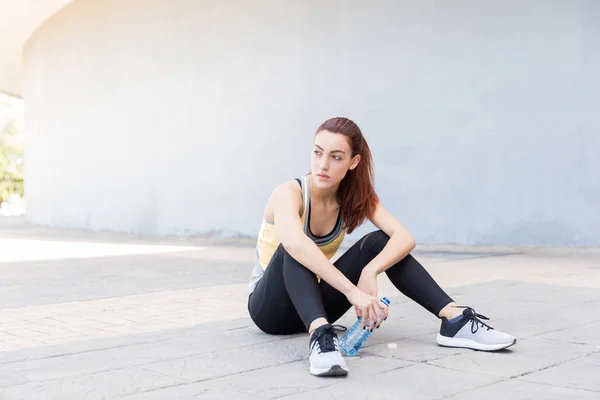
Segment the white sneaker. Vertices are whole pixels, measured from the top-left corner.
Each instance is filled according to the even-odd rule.
[[[310,362],[310,371],[312,375],[319,376],[323,376],[344,377],[348,375],[349,370],[339,349],[338,338],[331,324],[327,324],[318,328],[312,333],[309,344],[310,352],[309,360]]]
[[[485,316],[478,314],[470,307],[459,307],[464,308],[463,315],[457,321],[451,322],[447,318],[442,318],[441,330],[437,336],[437,342],[440,346],[468,348],[476,350],[487,351],[494,351],[504,349],[516,344],[516,339],[511,335],[498,331],[481,321],[481,319],[488,320]]]

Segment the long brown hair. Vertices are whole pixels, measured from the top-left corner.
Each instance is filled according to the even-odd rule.
[[[379,200],[374,188],[373,160],[369,147],[359,127],[350,118],[336,117],[325,121],[317,130],[315,135],[324,130],[346,136],[350,145],[353,157],[360,154],[361,159],[357,167],[348,171],[346,175],[342,180],[337,191],[337,199],[345,226],[346,231],[350,233],[372,216]]]

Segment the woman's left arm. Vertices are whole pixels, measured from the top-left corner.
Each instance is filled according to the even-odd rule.
[[[415,247],[415,242],[413,237],[403,224],[379,202],[370,220],[376,227],[386,233],[390,238],[385,247],[365,268],[373,272],[377,275],[383,272],[407,256]]]

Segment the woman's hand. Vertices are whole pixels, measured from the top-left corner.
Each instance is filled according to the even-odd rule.
[[[351,291],[347,297],[348,301],[360,311],[362,317],[362,325],[364,329],[368,319],[369,323],[368,327],[371,331],[374,327],[379,327],[384,318],[387,318],[388,313],[387,306],[380,301],[376,297],[366,293],[357,287]],[[383,319],[381,318],[382,312],[384,317]]]

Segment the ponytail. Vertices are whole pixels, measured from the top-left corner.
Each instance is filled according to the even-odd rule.
[[[318,128],[317,133],[324,130],[335,133],[341,134],[347,137],[352,151],[352,158],[360,153],[360,161],[356,168],[349,170],[340,183],[337,193],[337,198],[347,233],[351,233],[368,219],[372,217],[379,200],[374,188],[374,173],[372,156],[369,147],[358,126],[352,120],[337,117],[326,121]]]

